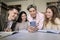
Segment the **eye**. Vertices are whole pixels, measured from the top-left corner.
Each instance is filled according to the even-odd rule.
[[[17,15],[19,14],[17,13],[13,13]]]
[[[33,12],[35,11],[34,9]]]
[[[52,12],[45,12],[50,14]]]
[[[47,12],[50,13],[52,12]]]
[[[31,12],[33,11],[28,11]]]

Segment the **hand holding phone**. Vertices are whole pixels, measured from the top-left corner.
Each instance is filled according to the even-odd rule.
[[[30,26],[36,27],[36,22],[35,21],[31,21],[30,24]]]

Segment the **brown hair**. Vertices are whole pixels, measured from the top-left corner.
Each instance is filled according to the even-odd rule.
[[[56,6],[49,6],[45,9],[47,10],[48,8],[51,9],[52,13],[53,11],[53,15],[51,21],[52,24],[56,24],[55,21],[56,18],[58,18],[59,13],[58,15],[58,10]],[[45,24],[46,26],[49,21],[49,18],[46,18],[45,20]],[[45,17],[46,17],[46,16],[45,15]]]
[[[27,8],[28,12],[30,8],[34,8],[36,11],[37,9],[36,5],[31,4],[31,6],[30,4]]]
[[[21,9],[15,6],[9,6],[8,11],[11,10],[16,9],[19,13],[20,10]]]

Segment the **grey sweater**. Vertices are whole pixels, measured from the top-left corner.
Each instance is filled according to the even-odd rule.
[[[17,23],[15,29],[15,31],[19,31],[22,30],[27,29],[28,25],[29,27],[29,22],[27,21],[28,22]]]

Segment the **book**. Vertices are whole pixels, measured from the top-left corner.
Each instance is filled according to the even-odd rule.
[[[60,31],[56,30],[37,30],[40,32],[51,33],[60,34]]]

